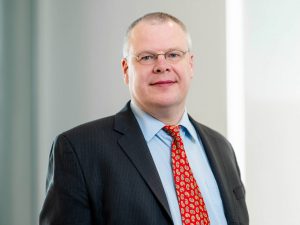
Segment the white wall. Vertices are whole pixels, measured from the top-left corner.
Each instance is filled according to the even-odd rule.
[[[194,118],[212,127],[226,135],[226,67],[225,8],[224,1],[219,0],[209,1],[200,1],[196,0],[186,1],[137,1],[133,0],[121,1],[114,0],[106,1],[40,0],[38,4],[38,63],[37,74],[38,80],[37,84],[38,90],[38,134],[39,174],[38,179],[39,207],[40,209],[44,196],[46,171],[51,142],[58,133],[84,122],[115,113],[124,105],[129,98],[127,88],[123,83],[120,65],[123,36],[130,22],[143,14],[154,11],[166,11],[179,17],[186,23],[192,34],[196,65],[194,84],[189,96],[188,109]]]
[[[247,196],[251,219],[251,224],[256,225],[298,225],[300,220],[299,214],[300,206],[300,181],[299,177],[300,165],[300,144],[299,140],[300,114],[300,11],[300,1],[296,0],[275,1],[261,0],[248,0],[245,4],[245,69],[246,107],[246,134]]]

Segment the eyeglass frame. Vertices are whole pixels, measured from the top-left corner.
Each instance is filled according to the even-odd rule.
[[[182,60],[187,53],[191,51],[189,49],[185,51],[180,50],[176,49],[171,49],[166,52],[162,53],[157,53],[149,51],[142,52],[137,55],[133,54],[131,54],[128,56],[134,57],[138,63],[142,64],[143,65],[152,65],[156,63],[159,55],[163,55],[165,59],[168,63],[175,64]],[[182,54],[178,60],[172,61],[171,58],[167,58],[167,54],[169,54],[173,52],[178,52],[182,53]],[[149,61],[149,63],[145,62],[142,62],[142,58],[139,56],[143,54],[145,54],[145,56],[154,56],[153,61]]]

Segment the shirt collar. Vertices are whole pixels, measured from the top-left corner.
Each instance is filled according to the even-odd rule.
[[[182,129],[185,135],[193,141],[193,142],[196,141],[197,137],[197,133],[194,127],[189,119],[188,115],[187,110],[185,110],[181,120],[179,124],[180,125],[182,126]]]
[[[130,105],[133,112],[139,124],[145,138],[146,142],[149,142],[165,125],[165,124],[143,111],[132,101],[131,101]],[[197,134],[195,129],[191,123],[188,117],[187,110],[185,109],[184,113],[181,120],[180,119],[179,125],[181,125],[183,133],[193,141],[195,141],[197,137]]]

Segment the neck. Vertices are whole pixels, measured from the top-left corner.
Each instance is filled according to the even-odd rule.
[[[135,101],[134,103],[142,110],[158,120],[167,125],[178,125],[182,117],[185,110],[185,105],[183,104],[182,106],[166,107],[159,107],[161,106],[154,107],[156,106],[146,107],[144,106],[139,104]]]

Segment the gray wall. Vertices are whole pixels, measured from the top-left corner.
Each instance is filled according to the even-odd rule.
[[[121,109],[129,98],[127,87],[123,83],[120,63],[122,51],[123,36],[129,23],[145,13],[153,11],[166,11],[177,16],[186,22],[191,31],[194,42],[194,49],[196,64],[195,78],[189,98],[188,109],[196,119],[215,128],[226,135],[226,99],[225,18],[225,6],[223,1],[178,1],[174,2],[164,1],[90,1],[75,2],[70,0],[62,1],[48,0],[39,3],[38,44],[38,109],[38,134],[39,174],[38,178],[39,190],[39,206],[44,198],[44,191],[46,168],[50,146],[53,139],[58,133],[84,122],[115,113]]]
[[[35,224],[34,217],[37,208],[36,181],[36,163],[35,128],[36,120],[35,101],[34,52],[34,6],[33,1],[29,0],[20,1],[14,0],[8,1],[0,1],[0,194],[1,198],[0,207],[0,225],[6,225],[27,224],[25,225]]]

